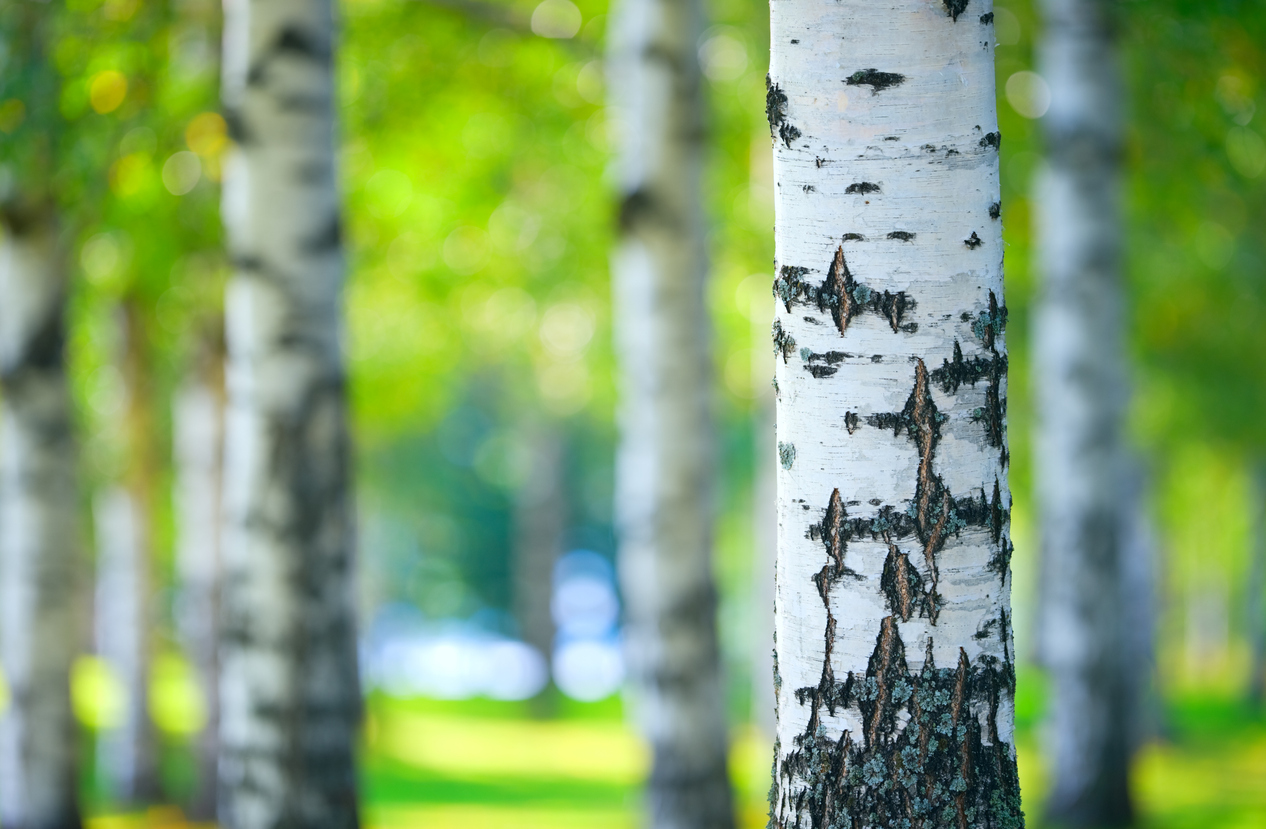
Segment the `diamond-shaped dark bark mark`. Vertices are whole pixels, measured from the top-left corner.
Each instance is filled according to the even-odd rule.
[[[838,247],[829,269],[828,276],[818,294],[818,306],[823,312],[830,311],[840,334],[844,334],[850,321],[858,312],[857,303],[853,295],[857,285],[848,267],[842,246]]]
[[[901,617],[902,621],[909,621],[917,612],[924,599],[922,579],[917,570],[909,561],[908,556],[899,549],[890,539],[889,534],[885,532],[885,538],[889,551],[881,578],[881,588],[893,613]]]
[[[896,715],[901,702],[894,702],[894,692],[898,690],[898,683],[909,684],[903,643],[900,637],[896,616],[887,616],[882,622],[875,649],[868,663],[866,693],[862,694],[858,704],[863,716],[866,747],[872,750],[888,740],[895,730]],[[906,688],[901,691],[907,694]]]
[[[989,513],[989,521],[992,539],[995,544],[999,544],[1002,539],[1002,533],[1005,516],[1000,490],[1000,483],[996,477]]]
[[[883,72],[873,68],[869,68],[856,71],[845,80],[846,85],[854,86],[867,85],[871,86],[874,94],[886,89],[901,85],[905,80],[905,76],[898,73]]]
[[[974,250],[979,248],[984,244],[983,240],[978,236],[977,232],[973,231],[970,237],[964,240],[964,244],[970,249]]]
[[[821,525],[823,542],[829,560],[827,565],[822,571],[824,579],[819,585],[819,592],[825,604],[827,601],[827,592],[830,582],[838,578],[845,570],[844,559],[847,545],[848,535],[846,527],[847,513],[838,488],[834,489]]]

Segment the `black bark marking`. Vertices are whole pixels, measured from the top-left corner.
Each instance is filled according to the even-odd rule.
[[[849,411],[845,415],[844,420],[846,429],[850,435],[854,434],[859,427],[860,423],[860,419],[856,413]]]
[[[995,293],[991,290],[988,310],[980,315],[973,325],[973,333],[982,340],[986,348],[995,351],[995,341],[1005,330],[1008,314],[1006,306],[1000,306]]]
[[[867,85],[871,86],[874,94],[886,89],[900,85],[905,81],[905,76],[898,73],[882,72],[874,68],[870,68],[856,71],[845,80],[846,85],[854,86]]]
[[[916,308],[916,302],[904,292],[877,291],[855,280],[848,267],[842,246],[838,246],[825,280],[816,286],[804,280],[808,268],[784,266],[774,284],[774,294],[780,298],[789,313],[793,302],[813,303],[824,314],[829,311],[838,331],[844,335],[851,320],[863,312],[869,312],[887,319],[894,333],[902,331],[909,333],[917,331],[917,323],[904,323],[904,314]]]
[[[1000,202],[994,202],[989,206],[988,214],[991,219],[996,220],[1000,218],[1001,214],[1001,207]]]
[[[655,215],[657,208],[657,201],[651,192],[645,188],[639,187],[623,196],[620,202],[617,217],[617,227],[624,232],[629,232],[644,219]]]
[[[858,182],[849,185],[844,192],[847,194],[865,194],[882,192],[878,184],[867,182]]]
[[[980,23],[983,25],[991,25],[994,21],[994,12],[990,12],[980,16]]]
[[[842,235],[842,241],[863,241],[866,239],[862,234],[849,232]]]
[[[802,349],[801,354],[806,369],[816,378],[820,379],[834,375],[838,370],[837,366],[849,355],[841,352],[833,351],[822,353],[815,353],[807,349]]]
[[[784,91],[776,84],[772,82],[771,76],[767,74],[766,81],[767,90],[766,103],[766,109],[767,119],[770,125],[771,137],[775,136],[783,141],[789,149],[793,141],[800,137],[801,133],[798,129],[788,123],[787,118],[788,99]]]
[[[964,244],[970,249],[975,250],[982,246],[984,243],[975,231],[973,231],[970,237],[964,240]]]
[[[929,639],[922,669],[916,674],[910,672],[896,614],[882,620],[865,676],[848,675],[843,682],[835,682],[827,664],[818,686],[796,690],[797,700],[812,707],[805,732],[795,738],[793,750],[775,764],[775,787],[771,791],[770,826],[782,828],[806,824],[816,829],[869,826],[898,827],[981,827],[985,829],[1024,829],[1015,759],[998,738],[997,717],[1001,694],[1014,691],[1014,671],[1009,662],[983,656],[973,665],[961,648],[954,668],[936,668]],[[834,741],[821,723],[821,708],[857,706],[863,722],[860,740],[847,731]],[[823,687],[828,676],[833,680],[830,688]]]
[[[803,185],[802,188],[803,192],[807,194],[816,191],[816,187],[812,185]]]
[[[956,22],[958,18],[965,10],[970,0],[943,0],[944,5],[952,20]]]
[[[775,354],[781,354],[784,360],[784,364],[787,364],[789,358],[795,351],[796,342],[794,338],[784,330],[779,320],[775,320],[773,324],[772,335]]]
[[[887,239],[892,240],[896,240],[906,242],[910,242],[914,240],[917,234],[905,231],[894,231],[887,234]]]
[[[979,146],[984,147],[993,147],[995,150],[1000,149],[1001,137],[1000,132],[990,132],[980,139]]]
[[[922,579],[916,568],[910,563],[907,555],[899,550],[886,533],[885,540],[888,545],[889,553],[885,563],[881,579],[881,589],[884,593],[891,611],[904,621],[908,621],[925,606],[925,596]]]
[[[342,243],[342,229],[338,214],[332,216],[324,228],[314,235],[303,240],[300,245],[303,252],[314,255],[324,254],[339,248]]]

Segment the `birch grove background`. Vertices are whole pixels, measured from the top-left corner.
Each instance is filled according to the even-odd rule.
[[[638,222],[663,222],[634,193],[616,164],[647,139],[670,103],[620,113],[619,90],[638,89],[638,78],[607,76],[615,13],[603,0],[344,0],[335,6],[334,101],[328,112],[291,100],[292,112],[334,131],[346,284],[303,342],[327,339],[328,371],[345,371],[354,520],[338,536],[356,550],[355,570],[336,566],[332,591],[355,596],[357,664],[343,647],[335,721],[361,717],[354,739],[340,724],[331,751],[355,753],[360,822],[371,827],[766,826],[773,751],[773,479],[795,458],[779,457],[773,428],[774,181],[766,77],[770,5],[755,0],[710,0],[698,6],[622,0],[631,12],[671,6],[699,30],[663,32],[701,86],[683,146],[700,147],[702,223],[679,222],[665,236],[695,239],[702,253],[681,267],[704,288],[702,306],[671,308],[699,327],[618,353],[620,325],[659,329],[613,287],[613,254]],[[1098,755],[1118,784],[1096,816],[1053,801],[1064,826],[1133,814],[1138,825],[1178,829],[1266,825],[1266,10],[1249,0],[1007,0],[985,22],[975,0],[925,0],[994,39],[1006,300],[1016,717],[1019,780],[1029,827],[1048,821],[1048,794],[1075,791],[1076,742],[1049,725],[1117,708],[1075,697],[1111,685],[1136,716],[1080,745],[1112,745]],[[4,827],[209,825],[216,821],[220,722],[242,704],[242,687],[221,662],[224,574],[245,572],[224,522],[225,499],[251,498],[220,449],[235,427],[227,407],[225,289],[235,271],[256,264],[222,229],[222,184],[250,142],[274,140],[222,107],[221,77],[256,83],[222,35],[225,13],[215,0],[0,0],[0,822]],[[1078,168],[1076,152],[1051,152],[1064,122],[1054,99],[1069,79],[1062,60],[1116,60],[1080,82],[1119,82],[1112,150],[1097,160],[1119,180],[1117,219],[1096,224],[1100,265],[1119,253],[1112,296],[1093,286],[1078,301],[1121,305],[1115,330],[1098,318],[1071,350],[1103,360],[1110,387],[1090,399],[1120,426],[1113,462],[1118,585],[1104,586],[1097,616],[1115,628],[1089,644],[1121,652],[1120,675],[1059,683],[1073,675],[1050,616],[1077,612],[1046,578],[1087,578],[1075,556],[1045,565],[1040,493],[1056,492],[1085,470],[1043,480],[1038,443],[1050,423],[1069,423],[1036,322],[1042,291],[1065,278],[1037,241],[1070,229],[1040,185]],[[711,427],[667,458],[708,483],[669,503],[698,523],[676,529],[694,540],[674,587],[701,598],[670,619],[689,628],[679,640],[698,644],[707,715],[687,718],[713,749],[696,761],[710,793],[698,802],[732,797],[733,819],[711,805],[694,824],[652,806],[682,789],[684,777],[646,785],[653,768],[684,768],[670,737],[634,717],[633,679],[652,674],[625,659],[626,608],[638,567],[620,562],[617,523],[648,508],[616,499],[621,416],[640,410],[617,395],[633,356],[690,340],[694,402],[666,398],[685,410],[705,399]],[[1093,9],[1104,48],[1080,52],[1045,38],[1058,32],[1043,22]],[[676,611],[654,585],[639,600],[649,617]],[[305,48],[285,29],[269,41],[290,62]],[[324,469],[341,450],[305,450]],[[639,632],[638,654],[665,642]],[[250,641],[251,625],[235,629],[232,645]],[[706,656],[715,635],[719,681]]]

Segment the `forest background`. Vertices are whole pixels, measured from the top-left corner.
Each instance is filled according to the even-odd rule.
[[[601,58],[607,12],[602,2],[480,3],[469,0],[345,0],[339,59],[343,174],[350,264],[347,344],[357,451],[362,652],[368,694],[364,783],[371,826],[633,826],[646,757],[622,721],[614,586],[600,562],[611,560],[615,391],[608,258],[615,217]],[[1254,634],[1252,565],[1266,555],[1261,468],[1266,462],[1265,238],[1259,228],[1266,200],[1266,146],[1256,114],[1266,79],[1266,10],[1248,1],[1120,3],[1128,87],[1128,254],[1133,443],[1146,473],[1156,572],[1156,731],[1137,759],[1139,808],[1149,826],[1249,827],[1266,820],[1266,722],[1245,701]],[[159,583],[151,711],[163,737],[163,774],[174,801],[191,783],[192,741],[204,717],[197,685],[180,651],[171,400],[216,326],[227,267],[220,241],[218,166],[228,140],[218,105],[218,6],[205,0],[68,0],[52,55],[64,82],[60,109],[68,121],[61,183],[75,206],[71,362],[83,450],[84,514],[120,479],[143,477],[152,488]],[[770,417],[773,185],[764,98],[769,8],[751,0],[714,0],[699,52],[708,80],[708,198],[720,480],[716,560],[730,716],[736,731],[734,770],[748,825],[762,825],[768,770],[768,606],[762,465],[774,463]],[[1033,526],[1027,312],[1034,285],[1030,239],[1031,181],[1042,160],[1037,124],[1049,100],[1032,55],[1040,24],[1029,2],[995,7],[1010,343],[1015,622],[1019,657],[1030,656],[1038,550]],[[549,706],[521,699],[544,678],[515,643],[515,511],[534,486],[533,453],[542,431],[562,436],[567,520],[563,546],[581,585],[560,634]],[[118,720],[123,690],[106,662],[87,656],[76,667],[74,692],[87,752]],[[1042,674],[1026,666],[1018,681],[1022,780],[1031,815],[1040,801]],[[105,824],[117,812],[103,782],[88,775],[88,803]],[[0,131],[11,132],[23,117],[20,106],[0,101]],[[141,818],[155,825],[176,819],[160,809]],[[555,599],[569,572],[556,572]]]

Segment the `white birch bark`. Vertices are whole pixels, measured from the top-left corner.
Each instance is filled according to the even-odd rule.
[[[224,579],[222,591],[220,825],[228,829],[355,827],[358,820],[353,754],[359,711],[354,612],[352,508],[341,307],[344,264],[336,171],[333,69],[335,30],[333,0],[231,0],[225,4],[223,95],[235,147],[225,166],[223,212],[233,273],[226,295],[228,415],[226,421]]]
[[[1006,359],[992,18],[990,0],[902,0],[880,5],[849,0],[820,0],[808,3],[773,3],[767,111],[775,145],[777,418],[779,519],[775,625],[778,728],[770,812],[773,827],[1022,827],[1015,759],[1006,430]]]
[[[1123,337],[1121,173],[1123,146],[1121,119],[1122,95],[1106,0],[1043,0],[1044,32],[1039,49],[1039,70],[1051,87],[1052,103],[1042,122],[1049,162],[1039,177],[1035,202],[1041,279],[1034,317],[1037,489],[1042,550],[1042,611],[1039,652],[1052,680],[1046,737],[1053,786],[1046,808],[1051,821],[1070,826],[1125,825],[1131,817],[1128,783],[1130,705],[1125,670],[1121,587],[1126,457],[1122,434],[1127,382]]]
[[[195,668],[206,704],[206,720],[198,739],[195,791],[189,808],[191,820],[214,820],[219,718],[219,667],[218,650],[223,471],[224,397],[222,356],[217,349],[208,349],[200,364],[194,367],[175,396],[173,415],[177,526],[177,573],[180,591],[178,626],[187,654]]]
[[[6,222],[0,242],[0,631],[0,653],[10,701],[0,721],[0,823],[8,829],[75,829],[81,825],[77,791],[76,732],[70,704],[69,673],[82,628],[77,575],[80,568],[76,460],[69,393],[64,362],[65,273],[55,226],[46,220],[27,224]]]
[[[134,493],[122,486],[114,486],[97,495],[94,502],[94,518],[97,547],[96,638],[98,655],[113,669],[124,691],[124,706],[120,722],[103,733],[98,744],[98,766],[113,796],[123,803],[137,803],[155,799],[157,778],[155,736],[149,714],[149,630],[151,626],[147,611],[150,586],[146,577],[148,533],[146,517]]]
[[[609,33],[607,74],[620,144],[617,166],[621,228],[612,261],[616,345],[621,375],[615,504],[621,584],[626,608],[626,648],[635,721],[652,748],[653,762],[647,790],[648,825],[661,829],[727,829],[734,824],[727,767],[727,730],[716,625],[716,593],[711,570],[714,471],[710,409],[711,379],[704,289],[707,271],[701,191],[703,137],[701,71],[696,50],[704,13],[698,1],[621,0],[613,11]]]

